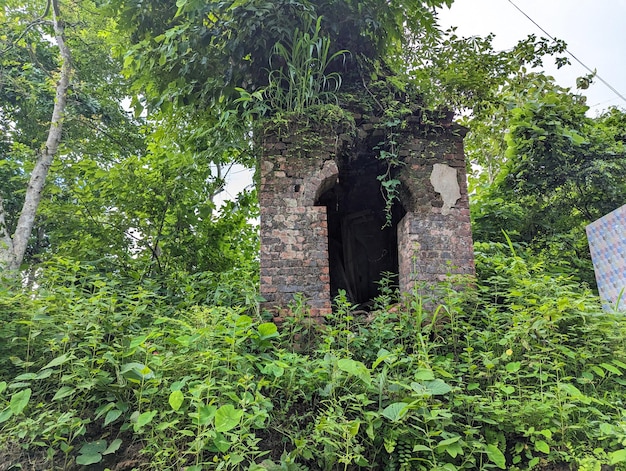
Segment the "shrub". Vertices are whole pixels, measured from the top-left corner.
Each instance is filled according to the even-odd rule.
[[[144,469],[173,470],[183,469],[322,470],[369,468],[390,470],[539,469],[555,462],[592,471],[608,464],[626,470],[626,427],[623,385],[626,368],[625,323],[622,315],[601,311],[596,297],[566,276],[547,276],[539,265],[532,265],[499,246],[477,246],[477,264],[481,278],[474,289],[461,293],[442,285],[445,298],[439,306],[426,303],[415,293],[397,304],[389,282],[376,304],[378,310],[365,317],[340,294],[335,312],[323,326],[307,323],[307,305],[302,298],[292,306],[296,315],[279,330],[244,300],[238,305],[232,289],[192,299],[229,300],[199,305],[181,302],[179,294],[173,300],[147,287],[98,274],[66,260],[48,269],[34,293],[20,286],[5,286],[0,293],[2,367],[0,371],[0,442],[2,462],[15,466],[36,460],[41,468],[71,469],[88,464]],[[237,278],[223,275],[226,284]]]

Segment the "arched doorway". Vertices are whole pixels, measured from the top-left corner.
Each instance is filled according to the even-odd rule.
[[[384,173],[385,164],[370,156],[364,156],[340,164],[338,179],[332,187],[319,189],[324,193],[320,193],[314,204],[327,207],[328,247],[331,298],[334,298],[340,290],[345,290],[349,300],[365,309],[369,308],[373,300],[379,293],[379,282],[387,274],[398,276],[398,250],[397,225],[407,212],[397,200],[391,210],[391,224],[386,225],[385,201],[382,194],[378,176]]]

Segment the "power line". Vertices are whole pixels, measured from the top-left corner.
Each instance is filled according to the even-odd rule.
[[[610,84],[585,64],[566,48],[566,52],[577,62],[593,75],[619,97],[626,103],[626,98],[617,90]],[[551,35],[535,21],[519,7],[511,0],[508,0],[513,6],[553,41],[557,40]]]

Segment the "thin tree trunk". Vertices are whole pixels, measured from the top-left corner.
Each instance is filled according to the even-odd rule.
[[[3,258],[8,259],[8,269],[17,270],[22,263],[33,227],[38,207],[41,200],[46,177],[61,140],[64,114],[66,106],[67,92],[69,85],[72,68],[70,51],[65,42],[64,23],[60,18],[60,14],[58,0],[51,0],[54,30],[62,62],[59,80],[56,87],[56,94],[52,117],[48,135],[45,146],[41,151],[30,178],[24,202],[11,244],[7,244],[12,250],[12,255],[3,257],[0,253],[0,262]],[[0,209],[1,217],[5,213]],[[0,220],[0,224],[4,221]]]

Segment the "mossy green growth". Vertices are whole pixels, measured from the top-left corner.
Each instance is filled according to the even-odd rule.
[[[270,138],[274,138],[286,143],[290,146],[290,154],[301,157],[314,156],[316,152],[323,148],[332,146],[335,151],[341,140],[340,136],[350,139],[356,135],[356,126],[351,113],[334,104],[312,105],[304,112],[280,112],[268,118],[258,121],[255,126],[255,140],[258,145]]]
[[[281,137],[293,135],[310,131],[320,131],[327,130],[333,133],[354,133],[356,128],[352,114],[339,106],[334,104],[325,104],[321,105],[315,105],[307,108],[305,112],[278,112],[270,117],[258,121],[255,127],[266,135],[275,135]]]

